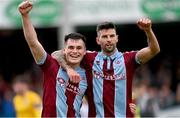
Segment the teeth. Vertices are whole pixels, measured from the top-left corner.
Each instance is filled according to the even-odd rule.
[[[73,58],[78,58],[80,56],[73,56],[69,55]]]

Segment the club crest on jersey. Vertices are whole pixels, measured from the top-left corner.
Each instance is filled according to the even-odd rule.
[[[100,61],[96,61],[96,64],[99,65],[100,65]]]
[[[120,64],[120,61],[118,60],[117,59],[116,64]]]
[[[65,80],[63,78],[59,77],[58,76],[57,80],[60,85],[60,86],[64,86],[65,82]]]

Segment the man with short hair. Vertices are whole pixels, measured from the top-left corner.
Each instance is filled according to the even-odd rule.
[[[133,115],[132,110],[130,109],[132,101],[132,83],[133,77],[135,70],[138,66],[138,65],[143,64],[147,62],[160,52],[159,44],[154,33],[153,33],[151,20],[147,18],[142,19],[138,20],[137,24],[140,29],[144,31],[147,37],[148,42],[148,46],[138,51],[134,51],[122,53],[117,48],[118,36],[116,32],[116,26],[111,22],[105,22],[97,26],[97,35],[96,40],[97,44],[101,46],[101,52],[89,52],[87,51],[82,64],[86,71],[87,80],[88,84],[87,94],[89,106],[89,117],[132,117]],[[58,51],[54,53],[55,56],[61,65],[63,63],[64,68],[68,71],[71,70],[71,73],[68,74],[71,79],[76,81],[79,75],[75,72],[73,72],[71,68],[66,65],[60,56],[58,57],[55,53],[58,53]]]
[[[33,26],[31,22],[28,14],[31,10],[33,5],[30,1],[27,0],[22,2],[19,6],[19,11],[21,14],[23,23],[23,27],[25,38],[28,44],[36,63],[40,66],[42,70],[44,75],[43,88],[44,92],[43,93],[43,106],[42,117],[80,117],[80,109],[82,102],[83,96],[86,90],[87,86],[87,82],[85,72],[85,70],[79,66],[82,59],[86,52],[85,41],[85,37],[82,35],[78,33],[72,33],[65,36],[65,42],[63,51],[64,55],[69,67],[73,68],[80,76],[82,80],[78,83],[73,83],[70,81],[68,76],[66,72],[58,63],[58,62],[49,55],[47,53],[42,46],[38,40],[37,35]]]

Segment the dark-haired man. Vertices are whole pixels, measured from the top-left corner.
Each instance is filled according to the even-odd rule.
[[[140,64],[144,64],[160,52],[159,44],[154,33],[153,33],[151,20],[147,18],[144,18],[137,21],[137,24],[140,29],[144,31],[147,37],[148,42],[148,46],[138,51],[134,51],[128,52],[123,53],[117,50],[118,35],[117,34],[115,25],[111,22],[105,22],[97,26],[97,35],[96,40],[97,44],[101,46],[101,52],[89,52],[87,51],[82,64],[86,71],[87,80],[88,84],[87,94],[89,106],[89,116],[92,117],[132,117],[133,115],[130,108],[132,101],[132,81],[135,70]],[[77,76],[79,76],[75,71],[73,72],[71,68],[67,66],[63,67],[68,71],[72,71],[68,74],[72,79],[77,80]],[[60,64],[64,62],[58,58]],[[55,58],[59,56],[56,55]]]
[[[85,70],[79,66],[82,59],[86,52],[85,41],[85,37],[82,35],[78,33],[72,33],[65,36],[65,42],[63,52],[65,56],[65,58],[69,66],[70,67],[74,69],[80,76],[82,78],[80,82],[78,83],[73,83],[70,81],[68,76],[65,70],[60,67],[62,66],[58,64],[58,62],[49,55],[46,52],[38,40],[37,35],[33,26],[31,22],[28,14],[31,10],[33,5],[30,1],[27,0],[22,2],[19,6],[19,12],[21,13],[23,25],[23,29],[25,37],[35,61],[41,68],[43,72],[44,76],[43,87],[43,106],[42,117],[80,117],[80,108],[82,103],[82,99],[87,87],[87,82],[85,72]]]

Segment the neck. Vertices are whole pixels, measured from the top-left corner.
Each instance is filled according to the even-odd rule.
[[[112,52],[108,52],[102,51],[104,55],[109,56],[113,55],[116,51],[116,50],[115,48]]]
[[[80,67],[80,63],[76,64],[67,64],[74,69],[78,67]]]

